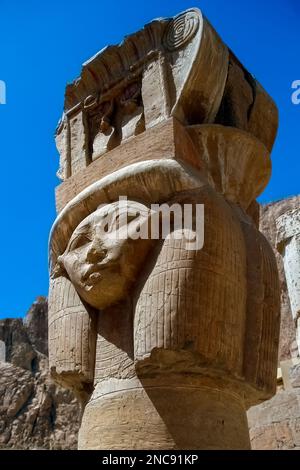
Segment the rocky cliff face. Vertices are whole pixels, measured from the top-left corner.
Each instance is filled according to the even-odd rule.
[[[276,249],[276,219],[287,211],[299,208],[300,204],[300,196],[297,196],[266,205],[261,208],[260,225],[261,230],[272,244],[276,255],[279,272],[281,288],[281,324],[278,375],[278,391],[274,398],[249,410],[248,417],[252,449],[271,449],[287,449],[300,450],[300,362],[296,339],[296,330],[292,315],[286,281],[282,258]]]
[[[280,336],[279,357],[279,361],[282,361],[298,355],[298,350],[295,335],[296,331],[292,316],[289,297],[287,287],[282,258],[276,248],[276,238],[277,234],[276,223],[276,219],[281,215],[300,206],[300,196],[294,196],[296,197],[289,198],[273,203],[271,203],[261,207],[260,222],[260,230],[263,232],[270,242],[274,250],[276,256],[279,273],[281,288],[281,323]]]
[[[0,448],[35,449],[39,448],[48,449],[75,449],[77,445],[77,438],[80,416],[80,408],[72,393],[56,385],[49,375],[47,353],[48,349],[47,302],[46,298],[38,298],[29,311],[24,320],[20,319],[6,319],[0,321],[0,339],[1,345],[0,370]]]

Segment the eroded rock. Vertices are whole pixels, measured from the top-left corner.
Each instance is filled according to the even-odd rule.
[[[50,376],[48,365],[48,357],[40,351],[47,352],[48,341],[47,318],[47,300],[43,298],[38,298],[31,308],[24,322],[20,319],[8,319],[0,321],[0,338],[6,346],[5,362],[0,361],[0,448],[27,449],[74,449],[77,445],[77,436],[80,418],[80,407],[74,396],[70,391],[63,389],[54,383]]]

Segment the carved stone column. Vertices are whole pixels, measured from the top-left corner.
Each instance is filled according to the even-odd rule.
[[[295,322],[298,348],[300,355],[300,208],[287,212],[278,218],[276,222],[278,231],[277,240],[277,246],[279,251],[283,257],[284,267],[288,290],[293,318]]]
[[[50,236],[49,344],[51,373],[58,382],[73,389],[82,402],[83,415],[79,438],[79,449],[244,449],[250,448],[246,409],[275,394],[280,313],[278,277],[274,253],[258,228],[259,208],[256,199],[268,183],[271,171],[270,155],[277,129],[277,110],[273,101],[226,46],[198,9],[191,9],[171,19],[155,20],[117,46],[109,46],[84,64],[80,78],[67,87],[64,114],[57,130],[57,143],[61,160],[59,174],[63,181],[56,191],[57,217]],[[162,236],[165,217],[162,207],[173,214],[166,236]],[[184,220],[186,207],[192,208],[189,229],[185,230]],[[153,214],[157,214],[158,236],[153,237]],[[205,242],[198,244],[201,230]]]

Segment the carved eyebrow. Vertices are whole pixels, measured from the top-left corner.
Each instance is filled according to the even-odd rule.
[[[77,227],[72,234],[69,240],[68,244],[66,248],[66,251],[70,248],[71,244],[80,236],[84,234],[89,230],[90,230],[90,223],[87,223],[81,227]]]

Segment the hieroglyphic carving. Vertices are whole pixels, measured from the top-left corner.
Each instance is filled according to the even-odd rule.
[[[90,96],[85,100],[84,107],[87,113],[87,123],[89,130],[89,148],[93,161],[103,154],[119,145],[121,141],[125,141],[132,136],[137,135],[145,130],[142,99],[141,94],[141,85],[137,82],[132,82],[108,100],[102,100],[99,102],[100,97],[97,98]]]
[[[105,101],[91,110],[91,105],[88,106],[89,112],[88,114],[89,118],[89,145],[92,156],[92,160],[94,160],[102,154],[118,145],[118,141],[115,128],[112,122],[112,116],[114,112],[114,100],[109,101]]]

